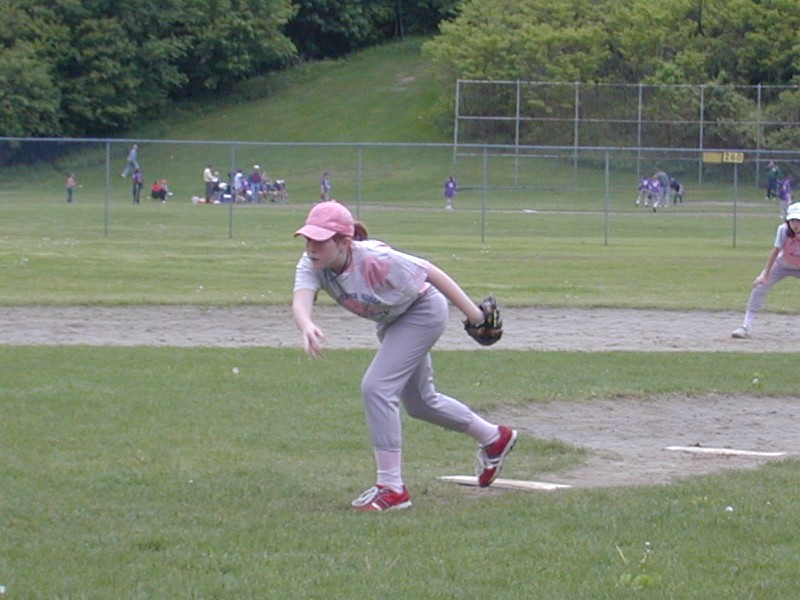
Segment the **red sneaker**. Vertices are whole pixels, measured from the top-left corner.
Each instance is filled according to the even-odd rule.
[[[479,448],[478,455],[477,472],[479,487],[488,487],[498,476],[502,468],[505,458],[513,448],[518,438],[518,432],[503,425],[499,425],[500,437],[494,443]]]
[[[395,492],[384,486],[377,485],[370,488],[363,493],[351,503],[353,508],[360,511],[375,511],[398,510],[407,508],[412,505],[408,490],[404,485],[401,492]]]

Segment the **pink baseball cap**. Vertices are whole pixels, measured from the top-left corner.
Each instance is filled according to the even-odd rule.
[[[301,235],[315,241],[327,241],[337,234],[341,234],[352,237],[354,233],[354,220],[350,211],[336,200],[331,200],[316,204],[310,211],[303,226],[294,233],[295,236]]]

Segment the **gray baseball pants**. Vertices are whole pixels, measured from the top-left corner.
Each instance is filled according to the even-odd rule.
[[[758,285],[752,289],[747,306],[747,312],[755,314],[762,308],[767,295],[772,287],[784,278],[791,276],[800,278],[800,269],[792,268],[787,268],[776,263],[774,264],[766,281],[763,285]]]
[[[459,401],[435,390],[430,351],[446,328],[448,317],[448,304],[446,299],[435,287],[431,287],[416,300],[404,314],[390,324],[378,326],[378,335],[381,345],[362,379],[361,388],[368,427],[374,449],[384,451],[400,451],[402,447],[402,430],[399,402],[403,404],[409,416],[435,424],[447,429],[462,432],[466,430],[472,421],[473,411]]]

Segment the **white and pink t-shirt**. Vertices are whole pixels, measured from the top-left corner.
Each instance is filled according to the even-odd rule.
[[[788,224],[784,223],[777,227],[776,237],[774,247],[782,250],[777,258],[776,262],[783,267],[793,269],[800,269],[800,236],[790,237],[788,234],[789,228]]]
[[[323,289],[340,305],[354,314],[379,323],[388,324],[403,314],[414,301],[428,288],[427,277],[431,264],[427,260],[395,250],[385,243],[376,240],[352,241],[352,259],[345,271],[338,275],[330,269],[316,270],[305,252],[298,262],[295,277],[294,291],[305,289],[316,291]]]

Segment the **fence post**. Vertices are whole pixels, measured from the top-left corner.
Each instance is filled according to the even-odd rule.
[[[234,212],[233,208],[235,203],[236,193],[235,189],[233,189],[233,179],[236,161],[235,162],[236,150],[235,145],[231,145],[231,165],[228,180],[231,185],[231,189],[228,190],[231,195],[231,200],[229,210],[229,239],[233,239],[233,224]]]
[[[604,208],[604,246],[608,246],[609,215],[610,203],[610,156],[608,151],[605,152],[605,185]]]
[[[104,205],[104,237],[108,237],[109,212],[110,190],[110,141],[106,141],[105,172],[106,179]]]
[[[700,98],[699,117],[700,121],[699,130],[699,148],[701,153],[700,155],[702,158],[702,153],[704,146],[704,120],[705,102],[705,85],[700,85]],[[704,165],[702,159],[700,159],[698,167],[698,184],[702,184],[703,178],[703,171]]]
[[[514,185],[519,186],[519,157],[520,135],[521,112],[520,108],[521,96],[521,83],[519,79],[516,80],[516,101],[515,124],[515,139],[514,146],[515,144],[514,157]]]
[[[580,132],[580,82],[576,81],[574,83],[574,117],[573,140],[573,189],[578,189],[578,168],[579,154]]]
[[[738,181],[738,164],[734,163],[733,168],[734,199],[733,206],[733,216],[732,239],[732,247],[736,249],[737,227],[737,212],[739,192]]]
[[[486,204],[487,185],[488,175],[487,173],[488,169],[488,147],[484,145],[483,150],[482,184],[481,199],[481,243],[485,243]]]
[[[363,169],[363,147],[359,146],[357,149],[357,179],[356,208],[356,218],[360,218],[360,209],[362,201],[362,191]]]

